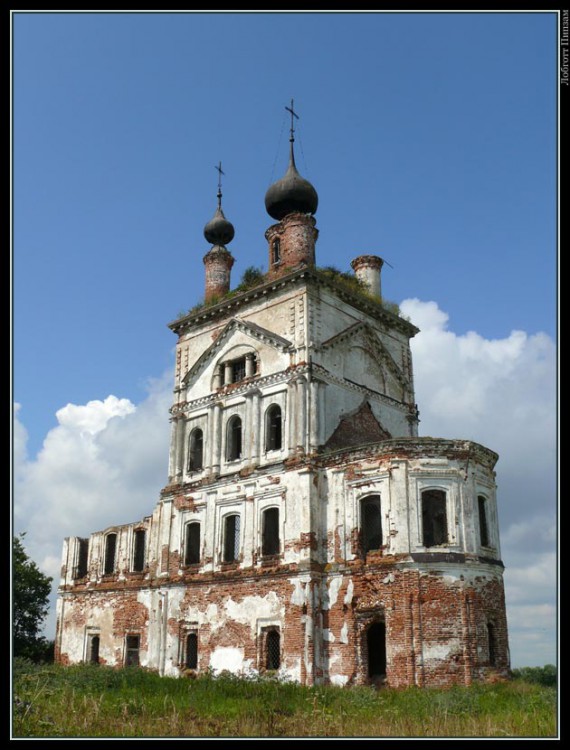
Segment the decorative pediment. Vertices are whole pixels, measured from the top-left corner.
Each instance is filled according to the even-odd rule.
[[[244,334],[257,344],[262,343],[281,352],[286,352],[292,347],[292,343],[286,339],[256,324],[238,319],[233,317],[221,331],[214,341],[195,362],[183,378],[183,385],[187,387],[193,383],[201,375],[211,362],[219,357],[224,350],[231,346],[232,339],[239,333]]]
[[[402,371],[386,347],[370,325],[364,322],[357,322],[325,341],[320,347],[322,351],[332,350],[338,348],[342,348],[346,350],[359,346],[366,350],[367,354],[377,363],[380,368],[386,368],[404,389],[408,389],[409,385]]]

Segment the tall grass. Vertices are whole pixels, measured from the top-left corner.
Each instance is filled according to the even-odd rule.
[[[129,668],[121,670],[89,665],[66,667],[51,665],[40,667],[27,663],[13,668],[12,737],[113,737],[449,737],[555,737],[557,733],[557,708],[556,689],[522,681],[446,689],[417,689],[308,687],[266,679],[241,679],[230,676],[213,677],[208,674],[194,679],[161,677],[144,669]]]

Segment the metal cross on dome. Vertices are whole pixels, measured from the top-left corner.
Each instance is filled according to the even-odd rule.
[[[218,172],[219,173],[218,182],[218,193],[217,195],[219,204],[220,204],[222,195],[221,187],[221,183],[222,175],[226,175],[225,174],[222,169],[221,160],[218,165],[214,167]]]
[[[294,139],[294,118],[299,119],[299,117],[294,110],[294,101],[295,100],[291,99],[291,106],[289,107],[286,106],[285,108],[291,115],[290,139],[292,142]]]

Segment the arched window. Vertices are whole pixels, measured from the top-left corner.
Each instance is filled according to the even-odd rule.
[[[446,500],[446,493],[441,490],[426,490],[422,492],[422,514],[423,542],[424,546],[429,547],[435,546],[447,543],[448,539],[447,523]]]
[[[483,496],[478,496],[478,508],[479,522],[480,542],[481,546],[489,546],[488,520],[487,513],[487,499]]]
[[[279,530],[279,509],[274,507],[265,510],[262,515],[262,555],[267,556],[279,554],[280,549]]]
[[[188,633],[186,640],[186,669],[197,669],[198,665],[198,638],[197,633]]]
[[[239,559],[240,545],[240,518],[239,514],[233,514],[225,517],[224,524],[223,557],[223,562],[232,562]]]
[[[116,545],[117,537],[117,533],[111,533],[106,536],[105,545],[104,574],[112,574],[115,570]]]
[[[189,455],[188,468],[190,472],[203,470],[203,432],[200,428],[196,428],[191,431],[189,445]]]
[[[268,670],[277,670],[280,666],[280,653],[281,649],[280,642],[280,632],[276,629],[271,629],[266,634],[266,652],[265,656],[266,668]]]
[[[380,495],[373,495],[361,499],[361,527],[362,549],[364,553],[373,550],[381,549],[383,540],[381,516]]]
[[[281,409],[278,405],[274,404],[267,409],[265,421],[266,443],[266,451],[280,450],[282,447],[282,418]]]
[[[275,264],[280,262],[281,257],[280,242],[280,238],[275,238],[272,243],[272,263]]]
[[[230,461],[241,459],[242,449],[242,423],[240,417],[236,416],[232,416],[228,422],[227,427],[227,460]]]
[[[191,522],[186,525],[185,543],[184,565],[190,565],[200,563],[200,522]]]
[[[133,571],[140,572],[144,570],[145,560],[145,553],[146,533],[144,529],[139,529],[134,531]]]

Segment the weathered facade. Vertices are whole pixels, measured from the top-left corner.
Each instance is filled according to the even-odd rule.
[[[268,273],[249,289],[229,295],[233,228],[219,208],[204,232],[212,247],[206,255],[206,305],[169,325],[178,337],[168,481],[152,514],[135,523],[94,533],[87,539],[67,538],[64,543],[55,656],[62,663],[93,661],[118,666],[135,663],[169,676],[210,669],[243,673],[272,671],[302,683],[363,684],[380,679],[395,687],[464,684],[509,673],[508,640],[496,499],[495,452],[471,441],[419,437],[410,341],[419,329],[384,306],[380,290],[381,259],[370,254],[353,259],[354,280],[315,266],[317,194],[295,169],[292,132],[289,170],[266,194],[266,210],[278,222],[267,229]]]

